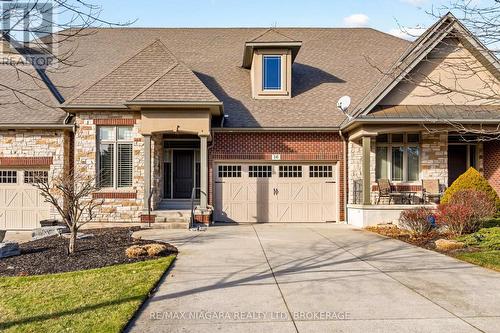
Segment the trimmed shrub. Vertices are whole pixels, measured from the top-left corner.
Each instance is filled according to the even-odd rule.
[[[496,208],[495,202],[490,198],[486,192],[470,189],[465,189],[454,192],[448,203],[439,205],[438,223],[446,227],[452,233],[459,236],[461,235],[475,232],[479,230],[484,219],[491,217],[495,214]]]
[[[146,249],[148,256],[152,257],[165,255],[167,251],[167,246],[160,244],[155,243],[153,244],[149,244],[144,246],[145,250]]]
[[[419,208],[411,209],[402,211],[399,219],[399,226],[409,231],[415,235],[423,235],[429,233],[432,229],[432,225],[430,221],[430,217],[433,216],[433,212],[430,208],[421,207]]]
[[[496,211],[496,206],[495,201],[488,196],[486,192],[470,189],[463,189],[465,190],[460,190],[454,193],[449,202],[451,204],[455,204],[468,206],[472,210],[473,218],[477,223],[481,223],[481,219],[482,220],[493,217]]]
[[[137,258],[145,256],[149,255],[148,254],[148,253],[144,247],[138,245],[134,245],[128,248],[127,248],[125,252],[127,257],[130,258]]]
[[[500,199],[495,191],[484,177],[475,169],[471,167],[466,172],[459,176],[445,192],[441,200],[442,204],[450,203],[455,193],[463,190],[470,189],[486,193],[487,197],[495,203],[496,209],[497,211],[500,210]]]
[[[469,233],[473,230],[478,228],[479,226],[475,224],[476,222],[473,217],[474,216],[473,209],[469,205],[453,204],[440,204],[438,208],[437,220],[438,224],[446,227],[449,232],[457,236],[467,233]]]

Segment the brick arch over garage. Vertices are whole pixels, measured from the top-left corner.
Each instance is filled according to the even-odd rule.
[[[490,184],[497,192],[500,196],[500,140],[484,142],[484,174],[486,178]]]

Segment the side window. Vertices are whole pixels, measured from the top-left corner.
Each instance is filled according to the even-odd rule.
[[[270,165],[250,165],[249,168],[249,177],[252,178],[268,178],[272,177],[272,166]]]
[[[241,165],[219,165],[218,168],[218,177],[221,178],[240,178],[241,176]]]
[[[119,188],[132,186],[133,174],[133,127],[129,126],[99,126],[98,148],[98,169],[97,171],[100,187],[110,187]]]
[[[329,178],[333,177],[333,166],[331,165],[313,165],[309,166],[309,177],[312,178]]]
[[[3,184],[13,184],[17,183],[17,170],[3,170],[1,171],[0,172],[0,183]]]

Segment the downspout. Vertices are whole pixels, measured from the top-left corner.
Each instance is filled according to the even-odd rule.
[[[209,169],[211,167],[210,162],[210,157],[209,159],[211,149],[214,147],[215,143],[215,137],[214,132],[212,128],[210,128],[210,135],[212,139],[212,140],[208,146],[207,147],[207,155],[208,160],[207,163]],[[223,128],[224,126],[225,115],[223,115],[221,120],[220,123],[220,127]],[[212,177],[212,182],[209,182],[209,187],[213,189],[213,179]],[[208,198],[208,192],[207,194],[207,202],[209,202],[211,198]],[[214,193],[214,192],[207,189],[209,193]],[[210,180],[210,173],[208,176]],[[211,206],[213,205],[208,205]]]
[[[347,150],[348,146],[347,141],[342,132],[343,131],[339,129],[339,134],[343,141],[344,149],[343,177],[344,199],[344,219],[346,224],[349,224],[347,210],[348,198],[347,187],[348,189],[347,182],[348,184],[347,174],[348,154]]]

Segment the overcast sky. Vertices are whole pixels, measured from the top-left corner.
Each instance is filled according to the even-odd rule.
[[[428,26],[435,20],[427,12],[433,7],[438,8],[449,1],[442,0],[285,0],[142,0],[103,0],[98,2],[103,6],[102,17],[116,22],[138,19],[132,26],[149,27],[286,27],[292,26],[303,27],[355,27],[366,26],[375,28],[382,31],[398,35],[402,33],[397,23],[407,27]]]

